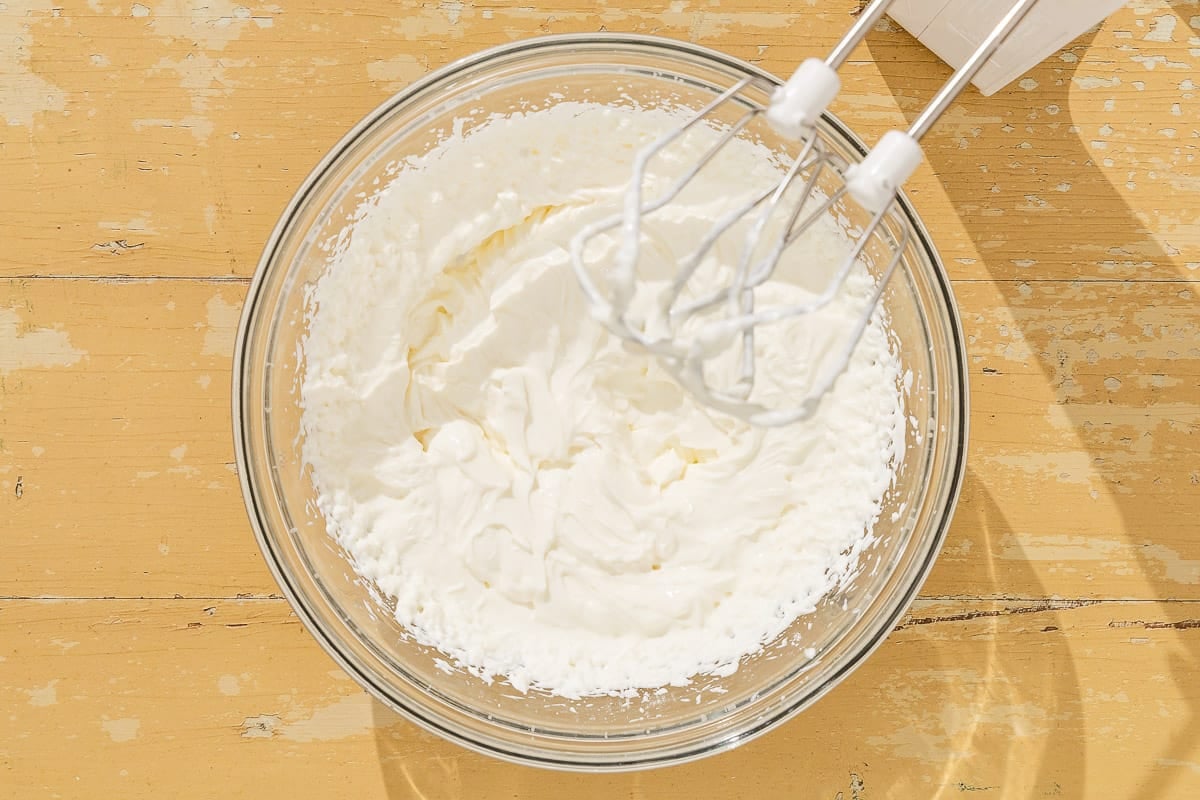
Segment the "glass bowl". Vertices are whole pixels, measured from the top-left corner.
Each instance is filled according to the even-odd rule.
[[[701,677],[693,685],[634,697],[594,697],[573,701],[537,692],[519,693],[502,681],[490,684],[463,672],[443,672],[438,652],[413,641],[327,533],[303,459],[299,399],[306,290],[326,268],[328,253],[323,247],[345,227],[364,197],[374,193],[389,164],[430,149],[461,119],[467,127],[489,114],[568,100],[626,103],[684,103],[697,107],[746,77],[752,80],[738,98],[743,107],[766,104],[778,79],[738,60],[697,46],[658,38],[602,34],[532,39],[482,52],[435,72],[389,100],[351,130],[320,163],[287,207],[266,247],[247,296],[237,341],[233,398],[235,446],[245,502],[263,553],[280,586],[311,633],[352,677],[383,702],[422,726],[470,748],[512,761],[574,770],[620,770],[682,762],[727,749],[782,723],[840,683],[891,631],[925,579],[943,540],[961,484],[967,429],[967,395],[963,338],[948,281],[928,236],[906,199],[900,198],[866,252],[873,264],[886,247],[905,240],[903,259],[884,296],[896,350],[912,380],[904,398],[911,425],[904,455],[876,527],[877,543],[862,554],[857,576],[727,677]],[[838,119],[825,117],[819,131],[841,166],[861,159],[865,147]],[[765,126],[749,134],[783,146]],[[798,631],[804,631],[804,648],[790,644]]]

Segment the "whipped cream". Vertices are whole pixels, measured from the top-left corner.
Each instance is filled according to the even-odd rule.
[[[483,677],[572,697],[684,684],[698,675],[729,674],[853,573],[905,445],[898,370],[883,317],[878,314],[814,420],[780,429],[757,429],[697,404],[650,355],[629,350],[589,316],[569,263],[568,244],[580,227],[618,211],[635,150],[680,121],[671,112],[566,103],[548,109],[499,117],[400,165],[391,181],[365,203],[311,294],[302,386],[304,459],[309,464],[329,531],[352,557],[354,569],[395,604],[395,616],[417,640],[441,649],[456,666]],[[683,255],[736,200],[779,180],[781,169],[760,145],[735,140],[673,206],[648,221],[647,288],[633,302],[643,309]],[[866,275],[853,277],[840,297],[816,315],[762,331],[759,344],[767,374],[786,376],[762,391],[795,390],[829,362],[872,289]],[[760,303],[799,302],[820,286],[850,247],[832,220],[818,225],[786,255],[780,271],[790,278],[763,286]],[[652,168],[648,194],[684,161],[698,157],[706,136],[698,134]],[[732,263],[741,237],[729,237],[716,256]]]

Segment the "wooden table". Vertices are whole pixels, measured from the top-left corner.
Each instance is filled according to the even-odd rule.
[[[1200,4],[1192,0],[1140,0],[991,99],[967,95],[940,124],[909,190],[952,274],[971,350],[972,438],[965,493],[943,554],[910,616],[863,668],[806,714],[734,752],[681,768],[621,776],[565,776],[498,763],[427,735],[368,698],[315,644],[280,597],[253,540],[239,494],[230,429],[231,353],[240,304],[269,228],[306,173],[350,124],[417,76],[482,47],[536,34],[607,29],[675,36],[725,50],[779,73],[834,43],[857,1],[674,0],[648,11],[630,0],[561,0],[518,8],[494,0],[237,6],[233,1],[2,0],[0,11],[0,798],[167,798],[207,797],[500,798],[945,798],[978,791],[981,797],[1194,798],[1200,790],[1200,413]],[[883,24],[856,55],[835,111],[869,139],[912,118],[948,70],[903,32]]]

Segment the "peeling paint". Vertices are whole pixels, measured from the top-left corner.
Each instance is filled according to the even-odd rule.
[[[284,715],[276,714],[266,714],[246,718],[241,725],[241,736],[245,738],[278,738],[299,743],[331,741],[369,734],[374,728],[374,700],[364,692],[343,697],[330,704],[318,707],[308,712],[292,712]],[[232,688],[234,684],[224,684],[230,676],[224,676],[221,680],[223,684],[221,691],[227,694],[226,688]]]
[[[29,705],[36,707],[44,707],[56,705],[58,701],[56,687],[59,681],[56,679],[50,681],[46,686],[25,690],[29,697]]]
[[[214,295],[206,304],[207,315],[206,327],[201,351],[201,355],[226,357],[231,356],[241,312],[240,306],[226,302],[221,295]]]
[[[1186,559],[1175,550],[1160,544],[1148,544],[1142,546],[1141,553],[1147,558],[1158,563],[1162,570],[1163,577],[1176,583],[1187,585],[1195,585],[1200,584],[1200,559]]]
[[[279,735],[288,740],[297,742],[330,741],[368,734],[373,730],[373,710],[375,701],[364,692],[344,697],[331,704],[314,709],[308,717],[291,720],[278,731]]]
[[[33,71],[30,65],[33,42],[33,27],[37,21],[49,18],[56,5],[52,0],[5,0],[6,9],[0,14],[0,74],[3,78],[3,99],[0,103],[0,117],[10,126],[31,126],[36,115],[48,112],[62,112],[66,107],[66,92]]]
[[[119,718],[121,719],[103,720],[100,725],[114,743],[121,743],[131,741],[137,738],[141,724],[140,720],[136,718]]]
[[[425,74],[428,70],[427,63],[423,63],[418,57],[407,54],[401,54],[387,60],[371,62],[366,67],[368,77],[373,81],[381,83],[386,91],[398,91]]]
[[[281,723],[279,716],[271,713],[257,716],[245,718],[241,725],[241,737],[246,738],[272,738]]]
[[[66,332],[52,328],[27,328],[15,310],[0,308],[0,375],[28,369],[68,367],[80,362],[88,353],[73,346]]]

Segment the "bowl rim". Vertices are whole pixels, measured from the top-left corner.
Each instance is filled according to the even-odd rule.
[[[418,708],[398,704],[359,666],[346,656],[282,566],[261,507],[266,494],[253,482],[247,426],[245,386],[249,381],[247,354],[271,262],[298,211],[304,207],[322,179],[363,134],[389,114],[436,85],[465,70],[520,53],[592,47],[627,47],[671,52],[741,72],[778,87],[782,79],[746,61],[700,45],[661,36],[612,32],[537,35],[477,51],[427,74],[385,100],[352,126],[310,171],[281,214],[265,244],[248,287],[235,342],[231,391],[233,438],[239,481],[249,521],[269,570],[303,625],[330,657],[368,693],[412,723],[469,749],[511,762],[560,770],[596,772],[616,772],[685,763],[728,750],[759,736],[789,720],[827,694],[863,663],[884,641],[918,595],[945,541],[962,490],[969,437],[969,389],[965,343],[958,306],[943,262],[925,226],[902,190],[895,204],[915,236],[914,246],[928,258],[932,291],[941,301],[946,315],[949,362],[957,366],[946,379],[957,381],[957,437],[947,445],[950,460],[945,476],[949,483],[927,548],[908,585],[895,595],[890,608],[841,667],[827,675],[814,689],[786,702],[774,713],[719,740],[706,739],[664,754],[653,750],[608,761],[577,761],[564,754],[544,750],[536,756],[528,746],[523,750],[478,740]],[[836,116],[826,111],[822,119],[861,157],[869,151],[860,138]]]

